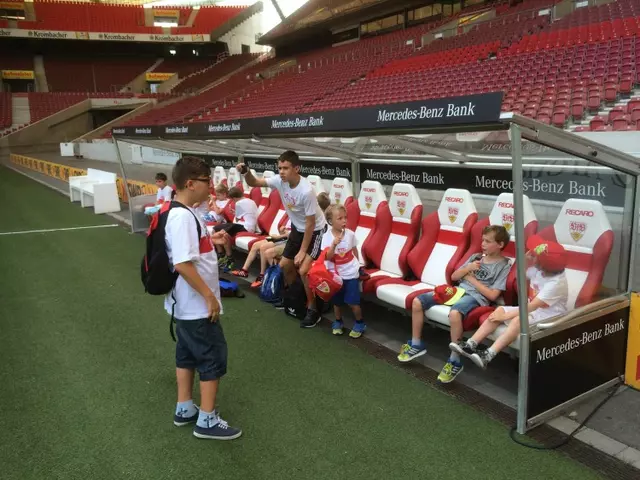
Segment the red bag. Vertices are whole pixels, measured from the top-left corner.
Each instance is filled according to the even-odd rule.
[[[319,257],[312,265],[308,274],[308,278],[309,286],[312,292],[323,300],[328,301],[337,293],[339,292],[342,287],[343,282],[341,277],[339,277],[335,271],[329,271],[325,266],[326,255],[329,247],[322,251]]]

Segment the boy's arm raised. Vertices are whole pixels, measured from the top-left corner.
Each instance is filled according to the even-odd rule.
[[[244,168],[247,168],[247,172],[244,175],[246,181],[249,186],[254,187],[268,187],[266,179],[262,178],[256,178],[252,173],[245,164],[241,163],[236,166],[237,170],[241,173]]]

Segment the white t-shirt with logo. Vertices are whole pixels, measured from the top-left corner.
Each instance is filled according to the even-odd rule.
[[[282,182],[280,176],[276,175],[266,179],[267,185],[271,188],[275,188],[279,192],[287,214],[291,220],[293,227],[299,232],[304,232],[306,224],[306,217],[315,215],[315,221],[314,232],[324,228],[326,224],[326,220],[324,214],[318,204],[316,194],[311,185],[306,178],[301,177],[299,183],[295,188],[291,188],[288,182]]]
[[[236,221],[234,222],[244,226],[245,230],[251,233],[255,233],[257,222],[258,212],[258,208],[254,201],[248,198],[244,198],[236,202],[235,207],[235,211]]]
[[[548,306],[539,308],[529,314],[529,323],[534,324],[549,318],[567,313],[568,291],[568,284],[566,276],[564,272],[554,275],[548,276],[543,274],[541,270],[535,267],[531,267],[527,269],[526,275],[530,282],[528,296],[529,302],[537,298],[543,301]],[[505,311],[512,312],[518,309],[518,307],[505,307]]]
[[[173,190],[170,186],[166,186],[158,189],[157,196],[157,202],[163,201],[170,201]]]
[[[215,219],[213,220],[220,223],[224,223],[226,220],[222,212],[218,214],[214,211],[210,211],[209,214]],[[215,204],[218,208],[222,210],[225,208],[229,201],[229,199],[224,199],[226,200],[215,200]]]
[[[222,305],[220,296],[217,255],[211,239],[205,226],[201,222],[201,239],[197,238],[196,220],[192,209],[176,208],[170,209],[165,229],[165,241],[170,263],[174,265],[186,262],[192,262],[205,283],[213,292],[220,304],[220,313],[222,313]],[[169,293],[165,298],[165,309],[170,315],[175,297],[174,317],[179,320],[195,320],[208,317],[208,309],[205,299],[179,275],[173,293]]]
[[[357,245],[357,240],[353,231],[346,229],[343,237],[335,249],[335,255],[331,261],[325,261],[326,266],[329,271],[335,271],[343,280],[347,280],[359,278],[359,273],[360,263],[352,251]],[[330,248],[335,238],[330,228],[323,236],[322,239],[321,249]]]

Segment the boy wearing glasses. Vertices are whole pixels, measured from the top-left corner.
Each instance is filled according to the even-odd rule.
[[[165,297],[165,309],[174,315],[176,322],[176,372],[178,396],[174,423],[177,427],[195,423],[193,435],[199,438],[225,440],[234,439],[241,435],[241,430],[229,426],[215,410],[215,401],[220,379],[227,371],[227,346],[220,320],[222,309],[220,298],[217,255],[213,244],[224,244],[227,232],[218,232],[211,236],[192,208],[171,208],[168,213],[165,230],[166,248],[170,263],[179,275],[172,291]],[[210,169],[202,159],[187,156],[179,160],[174,167],[172,175],[177,191],[174,201],[186,206],[191,206],[207,200],[209,193]],[[192,394],[195,370],[199,372],[201,397],[200,408],[194,405]],[[200,239],[198,233],[197,222],[200,223]]]

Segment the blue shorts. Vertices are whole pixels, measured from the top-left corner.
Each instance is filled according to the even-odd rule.
[[[475,298],[465,293],[455,304],[451,306],[451,311],[458,311],[462,316],[464,318],[474,309],[480,306],[480,304]],[[421,304],[424,311],[425,311],[438,304],[433,297],[433,292],[427,292],[429,293],[422,294],[417,297]]]
[[[348,280],[343,280],[343,285],[341,289],[332,299],[332,301],[335,306],[350,305],[360,305],[360,288],[359,279],[350,279]]]
[[[207,318],[196,320],[176,320],[176,367],[191,370],[197,370],[201,381],[207,381],[219,379],[227,372],[227,344],[219,318],[214,324]]]

